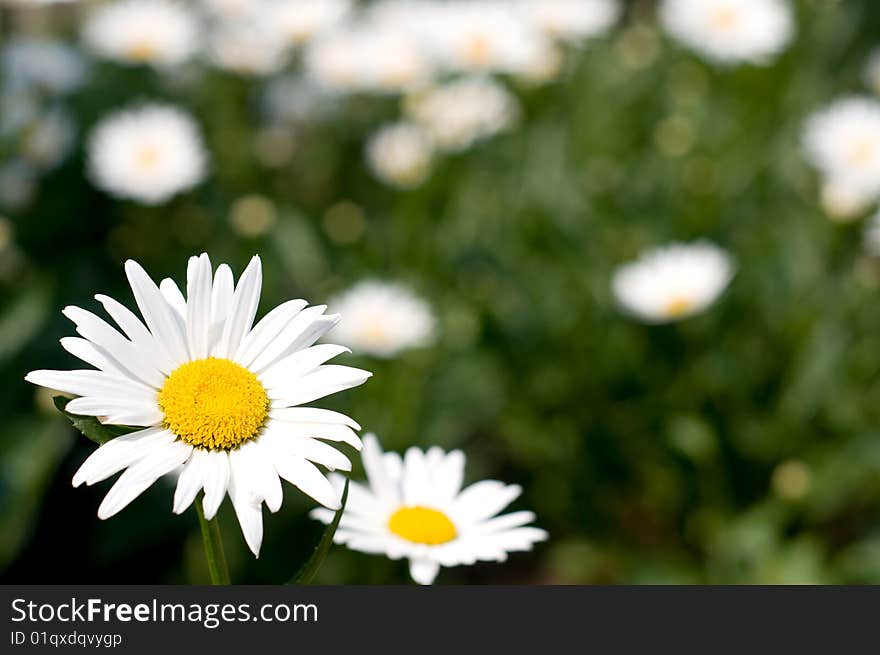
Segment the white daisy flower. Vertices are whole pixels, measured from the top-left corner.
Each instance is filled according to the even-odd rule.
[[[409,118],[424,128],[430,136],[436,148],[446,151],[459,152],[470,148],[475,142],[492,136],[510,127],[518,117],[518,105],[514,96],[502,85],[487,77],[478,76],[458,79],[415,95],[408,99],[405,110]]]
[[[641,255],[638,260],[621,266],[613,275],[612,289],[617,300],[624,309],[643,321],[651,323],[664,323],[678,320],[700,313],[713,303],[728,285],[734,273],[734,266],[728,254],[717,246],[706,241],[700,241],[693,243],[675,243],[651,250]]]
[[[438,5],[438,10],[429,13],[430,22],[424,22],[425,42],[443,67],[456,72],[494,72],[519,73],[530,68],[531,63],[536,59],[536,52],[544,49],[546,45],[543,35],[526,22],[511,3],[494,0],[455,0]]]
[[[793,36],[795,28],[792,12],[787,0],[662,0],[659,10],[660,19],[667,32],[686,46],[716,62],[723,63],[740,63],[765,64],[783,50]]]
[[[877,194],[874,190],[868,191],[864,187],[851,184],[848,180],[830,178],[822,182],[820,198],[822,208],[829,218],[835,222],[846,223],[854,221],[862,217],[877,200]]]
[[[522,488],[493,480],[482,480],[463,489],[465,454],[457,450],[446,453],[436,446],[424,452],[416,448],[407,449],[404,458],[393,452],[383,453],[375,436],[368,433],[364,438],[362,457],[368,480],[366,485],[350,482],[348,501],[333,540],[354,550],[374,554],[383,554],[392,559],[408,558],[410,574],[415,582],[425,585],[433,583],[441,566],[471,565],[479,561],[506,561],[509,552],[532,550],[533,544],[548,539],[545,530],[526,525],[536,520],[531,511],[518,511],[498,516],[496,515],[521,494]],[[327,524],[333,519],[333,512],[317,509],[312,511],[311,516]],[[335,473],[330,478],[338,492],[343,488],[345,478]]]
[[[519,0],[520,10],[527,21],[536,26],[550,38],[575,42],[602,34],[611,28],[621,15],[621,6],[617,0]]]
[[[289,44],[278,31],[262,20],[235,19],[226,21],[215,27],[210,36],[209,53],[212,63],[218,67],[238,74],[264,76],[279,72],[287,64],[290,54]]]
[[[371,374],[358,369],[323,363],[348,349],[333,345],[312,345],[338,321],[338,316],[324,315],[325,306],[308,307],[304,300],[290,300],[275,308],[254,325],[263,277],[259,257],[254,257],[235,286],[230,268],[224,264],[213,271],[207,254],[189,259],[185,296],[170,278],[157,286],[137,262],[126,261],[125,270],[143,320],[117,301],[102,295],[95,296],[122,331],[82,308],[68,306],[64,311],[82,337],[62,338],[62,347],[96,369],[65,371],[38,370],[25,376],[32,383],[76,396],[65,408],[71,413],[98,417],[104,423],[138,427],[137,431],[109,440],[86,459],[73,478],[73,485],[94,484],[123,471],[97,510],[101,520],[114,516],[162,476],[181,466],[172,509],[179,514],[204,490],[203,510],[207,518],[213,517],[228,493],[249,548],[258,557],[263,535],[262,502],[274,513],[282,504],[281,477],[329,509],[340,508],[340,496],[314,464],[350,471],[349,459],[321,439],[360,447],[356,423],[342,414],[301,405],[363,383]]]
[[[428,303],[402,284],[365,279],[328,302],[331,311],[344,316],[332,335],[334,339],[358,352],[381,357],[392,357],[402,350],[430,345],[434,339],[436,322],[432,309]]]
[[[880,195],[880,101],[861,97],[848,97],[837,100],[827,107],[813,114],[806,123],[803,139],[806,153],[811,162],[824,176],[852,189],[858,189],[863,196]]]
[[[124,63],[137,64],[149,64],[159,67],[172,66],[184,62],[198,50],[200,43],[200,27],[194,15],[184,3],[168,0],[123,0],[104,4],[89,16],[84,26],[84,39],[98,55]]]
[[[263,9],[266,13],[266,19],[277,30],[293,45],[299,45],[336,26],[344,20],[351,10],[352,0],[321,0],[317,3],[313,0],[268,0]]]
[[[339,92],[364,92],[395,93],[418,87],[427,81],[434,74],[431,62],[417,42],[404,33],[400,33],[369,24],[352,27],[340,28],[312,42],[307,48],[305,56],[306,69],[312,78],[327,88]]]
[[[366,158],[370,169],[377,178],[386,183],[399,188],[411,188],[420,185],[429,175],[433,154],[430,139],[420,127],[410,122],[400,122],[382,127],[368,141],[366,147]]]
[[[206,175],[207,160],[198,126],[190,116],[171,106],[153,104],[115,113],[99,122],[91,135],[88,148],[90,175],[94,185],[116,196],[133,199],[146,204],[160,204],[176,194],[197,185]]]

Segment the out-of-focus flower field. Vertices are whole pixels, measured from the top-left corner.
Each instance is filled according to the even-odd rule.
[[[340,341],[355,351],[339,359],[374,373],[364,385],[318,403],[353,417],[388,450],[437,446],[467,454],[466,482],[489,478],[523,486],[513,510],[532,510],[550,538],[506,561],[443,570],[442,583],[880,583],[880,228],[870,230],[877,196],[826,173],[804,145],[809,116],[848,95],[878,101],[880,75],[868,65],[880,38],[880,6],[870,0],[791,1],[792,31],[785,45],[760,61],[719,61],[673,35],[658,18],[658,2],[613,3],[618,14],[582,38],[546,38],[552,53],[493,69],[477,51],[467,60],[424,71],[420,39],[401,44],[405,16],[379,34],[314,33],[282,48],[263,35],[217,35],[244,22],[198,29],[212,41],[168,64],[142,49],[134,62],[108,55],[82,27],[99,2],[0,4],[0,483],[0,580],[29,583],[89,582],[204,583],[208,579],[195,512],[171,513],[174,479],[161,479],[117,516],[102,522],[94,514],[111,482],[73,489],[72,475],[94,448],[53,406],[52,393],[23,381],[29,370],[82,368],[57,343],[75,329],[60,311],[70,304],[98,312],[97,292],[133,306],[122,263],[135,258],[155,278],[185,279],[187,258],[205,251],[239,275],[255,253],[263,259],[263,296],[259,314],[293,297],[343,313]],[[724,293],[680,321],[644,321],[613,292],[615,270],[657,246],[705,240],[723,248],[735,269]],[[170,105],[194,125],[198,140],[188,169],[132,190],[123,155],[96,153],[95,129],[117,112]],[[286,484],[283,508],[264,513],[265,535],[259,559],[249,553],[227,501],[219,514],[233,580],[269,583],[288,577],[314,546],[323,526],[307,516],[315,502]],[[336,545],[315,580],[326,584],[408,582],[407,564]],[[352,334],[346,321],[377,281],[392,283],[383,318],[401,310],[399,332]],[[478,128],[469,127],[465,94],[443,103],[430,94],[464,79],[495,89],[474,102],[496,109]],[[381,71],[375,76],[325,53],[336,36]],[[21,52],[25,42],[66,44],[63,52]],[[399,140],[379,144],[377,134],[404,121]],[[363,479],[363,466],[352,450],[353,480]]]

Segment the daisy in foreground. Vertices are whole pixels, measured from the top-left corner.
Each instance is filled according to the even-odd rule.
[[[447,453],[436,447],[424,452],[416,448],[409,448],[402,459],[397,453],[383,453],[375,436],[369,434],[364,436],[363,461],[368,479],[368,486],[351,481],[347,503],[333,540],[361,552],[385,555],[392,559],[408,558],[411,577],[419,584],[432,584],[441,566],[471,565],[478,561],[505,561],[509,552],[530,550],[535,543],[548,539],[546,531],[529,525],[536,517],[529,510],[496,515],[521,494],[522,488],[493,480],[484,480],[461,489],[464,475],[465,455],[457,450]],[[333,512],[316,508],[310,515],[326,524],[333,520]],[[333,474],[330,479],[337,491],[341,493],[345,480],[341,475]]]
[[[350,471],[349,459],[324,441],[345,442],[359,450],[358,423],[336,412],[301,405],[363,383],[371,374],[363,370],[324,363],[347,350],[344,346],[313,344],[338,322],[338,316],[324,314],[325,306],[308,307],[304,300],[290,300],[278,306],[253,325],[261,292],[262,273],[260,259],[255,255],[235,285],[230,268],[223,263],[214,272],[207,254],[189,258],[185,296],[170,278],[157,286],[137,262],[126,261],[125,270],[143,320],[114,299],[101,295],[95,296],[122,332],[84,308],[68,307],[63,311],[82,336],[61,339],[62,347],[95,369],[67,371],[37,370],[25,377],[34,384],[77,396],[65,406],[69,413],[98,417],[101,423],[137,427],[136,431],[107,441],[86,460],[73,477],[73,485],[94,484],[123,471],[98,508],[98,518],[107,519],[120,511],[161,477],[181,466],[172,511],[182,514],[204,489],[202,507],[206,520],[212,519],[228,493],[249,548],[258,557],[263,535],[262,502],[274,513],[282,504],[281,477],[329,509],[339,509],[341,496],[315,465]]]
[[[734,273],[734,266],[729,255],[719,247],[706,241],[700,241],[693,243],[675,243],[651,250],[641,255],[638,260],[621,266],[615,273],[612,280],[612,289],[617,300],[623,308],[645,322],[662,323],[683,319],[703,311],[715,301],[728,285]]]

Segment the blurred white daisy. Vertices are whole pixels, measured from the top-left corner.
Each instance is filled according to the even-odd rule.
[[[394,93],[420,86],[432,76],[433,70],[431,62],[417,42],[404,33],[400,33],[369,24],[340,28],[314,41],[308,46],[305,56],[306,69],[312,78],[327,88],[340,92],[363,92]]]
[[[266,0],[263,10],[266,15],[266,20],[288,40],[292,45],[299,45],[336,26],[343,21],[350,12],[352,4],[351,0]]]
[[[786,0],[662,0],[659,10],[661,22],[670,35],[688,47],[712,60],[723,63],[739,63],[766,64],[786,46],[794,34],[795,26],[791,8]]]
[[[852,222],[862,217],[877,200],[877,193],[873,191],[868,191],[865,187],[851,184],[845,179],[830,178],[823,181],[821,186],[820,199],[823,210],[831,220],[842,223]]]
[[[729,255],[719,247],[705,240],[692,243],[675,243],[645,252],[636,261],[623,265],[615,271],[612,281],[612,290],[617,300],[624,309],[641,320],[651,323],[663,323],[682,319],[701,312],[713,303],[728,285],[734,273],[734,266]]]
[[[253,17],[255,12],[263,6],[265,0],[201,0],[202,7],[210,17],[222,20],[227,20]]]
[[[351,348],[355,353],[363,353],[380,357],[391,357],[406,349],[426,346],[433,342],[435,331],[435,317],[428,303],[401,284],[376,280],[364,280],[327,302],[331,311],[344,317],[333,333],[333,339]]]
[[[502,85],[487,77],[478,76],[458,79],[414,95],[407,99],[405,111],[409,118],[424,128],[437,149],[455,152],[466,150],[479,140],[487,138],[510,127],[518,116],[518,105],[514,96]]]
[[[424,25],[425,44],[434,51],[434,55],[443,67],[452,71],[469,72],[495,72],[518,73],[528,69],[539,51],[546,46],[543,35],[518,13],[513,3],[496,0],[452,0],[437,6],[438,10],[428,13],[431,22]]]
[[[12,86],[28,88],[33,87],[52,93],[67,93],[80,87],[87,77],[88,67],[83,58],[77,50],[59,42],[33,37],[20,37],[9,40],[2,50],[2,68],[4,83]]]
[[[205,176],[207,163],[199,128],[190,116],[172,106],[152,104],[115,113],[101,120],[90,136],[88,147],[90,176],[94,184],[114,195],[139,201],[146,204],[162,203],[174,195],[198,184]]]
[[[123,0],[116,2],[103,4],[88,17],[83,28],[85,40],[98,55],[120,62],[135,64],[149,64],[159,67],[176,65],[185,61],[197,51],[200,45],[200,26],[194,14],[184,3],[171,0]]]
[[[872,99],[859,97],[848,97],[837,100],[827,107],[813,114],[806,123],[803,139],[807,155],[811,162],[825,177],[865,196],[880,194],[880,102]]]
[[[602,34],[611,28],[621,15],[621,6],[618,0],[518,0],[520,9],[527,21],[534,25],[550,38],[575,42]]]
[[[141,428],[103,444],[85,461],[73,477],[74,486],[95,484],[123,471],[98,508],[99,519],[115,515],[164,475],[181,465],[172,511],[182,513],[204,489],[203,510],[212,518],[228,493],[249,547],[258,556],[262,540],[262,502],[274,513],[282,504],[281,477],[326,507],[338,510],[341,497],[315,465],[350,471],[349,459],[321,439],[360,447],[356,423],[342,414],[301,405],[363,383],[371,374],[358,369],[323,363],[348,349],[333,345],[312,345],[338,321],[338,317],[324,315],[325,306],[309,307],[304,300],[291,300],[276,307],[253,326],[261,293],[262,273],[259,257],[254,257],[235,286],[230,268],[224,264],[213,271],[207,254],[189,258],[185,296],[170,278],[157,286],[139,264],[129,259],[124,267],[143,321],[117,301],[102,295],[95,296],[122,331],[82,308],[68,306],[63,312],[76,326],[81,337],[62,338],[63,348],[96,369],[67,371],[37,370],[25,376],[32,383],[76,396],[65,408],[74,414],[100,417],[101,422]]]
[[[366,158],[370,169],[377,178],[386,183],[401,188],[409,188],[417,186],[423,182],[429,174],[433,155],[433,151],[430,140],[423,130],[415,124],[407,122],[400,122],[382,127],[372,135],[366,145]]]
[[[289,44],[278,31],[271,28],[264,20],[241,19],[223,21],[212,30],[209,40],[209,54],[212,62],[218,67],[238,74],[264,76],[279,72],[286,65],[290,55]]]
[[[403,459],[396,453],[383,453],[375,436],[368,433],[364,438],[362,457],[368,480],[366,485],[351,481],[347,504],[333,540],[355,550],[372,554],[382,554],[392,559],[408,558],[411,578],[416,582],[425,585],[433,583],[441,566],[471,565],[479,561],[504,562],[510,552],[531,550],[535,543],[546,540],[548,536],[544,530],[528,525],[536,519],[531,511],[518,511],[498,516],[500,512],[521,494],[521,487],[494,480],[482,480],[463,489],[465,455],[457,450],[446,453],[436,446],[424,452],[416,448],[408,448]],[[326,524],[333,519],[333,512],[316,508],[310,515]],[[334,473],[330,479],[337,491],[343,489],[344,477]]]

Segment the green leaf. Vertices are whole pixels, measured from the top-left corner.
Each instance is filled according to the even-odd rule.
[[[305,585],[310,584],[327,555],[332,544],[334,535],[337,529],[346,505],[349,485],[349,480],[347,477],[341,499],[341,507],[336,513],[333,520],[325,529],[311,556],[302,566],[298,572],[287,584],[300,584]]]
[[[72,422],[73,426],[89,439],[100,445],[104,444],[114,438],[137,430],[137,428],[127,426],[109,425],[101,424],[96,417],[75,415],[67,412],[65,408],[71,399],[63,396],[56,396],[52,399],[57,409]]]

